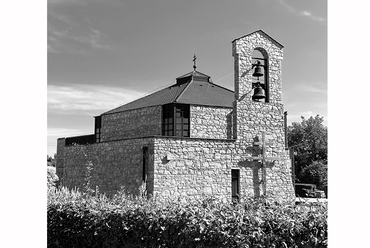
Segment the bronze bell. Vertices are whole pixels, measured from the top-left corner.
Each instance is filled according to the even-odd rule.
[[[257,64],[254,66],[256,67],[253,74],[251,75],[255,77],[259,77],[263,76],[263,72],[261,66],[262,68],[261,63],[260,61],[257,61]]]
[[[257,100],[266,98],[265,97],[265,93],[263,88],[259,85],[254,89],[254,93],[252,97],[252,100]]]

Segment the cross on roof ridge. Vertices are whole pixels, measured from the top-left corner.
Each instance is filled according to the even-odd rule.
[[[197,58],[195,54],[194,53],[193,60],[193,68],[195,72],[196,70],[196,60]]]

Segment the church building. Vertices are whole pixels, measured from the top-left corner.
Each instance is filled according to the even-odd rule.
[[[194,57],[194,70],[175,79],[176,83],[166,88],[96,116],[94,134],[75,137],[59,138],[57,142],[57,152],[56,171],[62,185],[72,188],[82,188],[87,174],[90,178],[90,184],[93,189],[97,186],[101,192],[111,196],[123,186],[128,194],[138,195],[140,186],[145,185],[148,196],[160,199],[196,198],[207,195],[228,200],[264,196],[285,201],[295,200],[292,178],[291,164],[286,142],[286,125],[282,97],[282,74],[283,46],[261,29],[232,41],[232,55],[234,59],[234,92],[212,82],[211,77],[197,70]]]

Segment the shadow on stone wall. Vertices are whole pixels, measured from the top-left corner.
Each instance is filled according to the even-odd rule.
[[[228,113],[226,117],[227,125],[227,131],[225,132],[227,132],[226,136],[227,134],[227,139],[232,139],[233,137],[232,132],[233,132],[232,128],[233,130],[233,122],[232,118],[233,114],[232,110],[229,114]]]
[[[253,181],[253,185],[254,197],[258,198],[259,197],[261,196],[261,190],[260,188],[262,181],[259,176],[259,171],[261,168],[261,163],[254,161],[250,161],[246,160],[244,161],[240,161],[238,164],[238,166],[243,167],[247,167],[251,169],[252,171]]]
[[[261,157],[261,161],[254,161],[251,159],[246,160],[238,162],[238,166],[250,168],[252,171],[252,179],[253,183],[254,197],[256,198],[260,197],[263,193],[262,191],[261,193],[261,187],[263,182],[262,179],[262,159]],[[262,152],[262,148],[258,146],[251,146],[246,148],[246,154],[250,154],[254,157],[261,156]],[[267,168],[271,169],[275,164],[274,160],[273,162],[267,161],[265,164],[266,170]],[[254,141],[258,141],[258,137],[257,136],[254,140]]]

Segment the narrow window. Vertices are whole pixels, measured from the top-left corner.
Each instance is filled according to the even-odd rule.
[[[232,169],[231,172],[232,181],[231,179],[232,189],[232,200],[235,201],[239,201],[239,197],[240,193],[239,188],[239,183],[240,179],[239,174],[239,170],[237,169]]]
[[[145,182],[146,182],[147,177],[148,161],[148,147],[143,147],[142,149],[143,153],[143,157],[142,172],[142,181]]]
[[[164,105],[163,107],[162,130],[162,134],[165,136],[173,136],[174,134],[173,123],[174,125],[174,116],[173,105],[171,104],[169,105]]]
[[[189,123],[190,109],[189,105],[179,104],[171,104],[167,105],[163,105],[162,131],[162,135],[167,136],[172,136],[189,137],[190,132],[189,131]]]
[[[101,116],[96,116],[95,119],[95,142],[98,143],[101,141]]]
[[[176,136],[187,137],[189,137],[189,105],[177,105],[175,106],[176,116]]]

